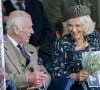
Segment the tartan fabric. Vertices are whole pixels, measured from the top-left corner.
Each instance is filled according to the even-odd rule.
[[[24,47],[19,44],[17,46],[21,52],[21,53],[25,59],[26,61],[26,65],[28,65],[30,61],[30,57],[25,50]]]

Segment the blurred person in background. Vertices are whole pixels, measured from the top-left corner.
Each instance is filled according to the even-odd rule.
[[[74,0],[52,0],[54,1],[50,0],[44,0],[42,1],[44,8],[44,9],[47,15],[51,25],[54,26],[56,22],[60,19],[65,15],[66,11],[68,8],[69,7],[76,4],[76,1]]]
[[[62,19],[60,19],[56,22],[53,32],[53,36],[51,41],[49,41],[49,43],[42,46],[39,50],[39,57],[42,57],[43,59],[43,64],[48,70],[49,64],[53,62],[52,55],[52,49],[54,46],[54,42],[59,39],[65,35],[65,33],[63,29],[62,23]],[[48,52],[47,53],[47,51],[48,51]]]

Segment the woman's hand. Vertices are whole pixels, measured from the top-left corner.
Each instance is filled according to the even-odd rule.
[[[77,81],[83,81],[88,77],[89,73],[86,71],[83,70],[78,73],[74,73],[70,74],[70,77],[74,78],[76,82]]]

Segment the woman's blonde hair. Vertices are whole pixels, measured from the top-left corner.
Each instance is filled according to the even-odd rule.
[[[76,20],[79,24],[80,22],[80,26],[81,24],[85,33],[85,35],[91,34],[94,30],[95,28],[95,21],[94,23],[92,19],[88,14],[87,16],[83,16],[75,18],[70,19],[64,22],[62,22],[63,28],[65,33],[66,32],[68,35],[69,33],[67,26],[68,22],[71,21]]]

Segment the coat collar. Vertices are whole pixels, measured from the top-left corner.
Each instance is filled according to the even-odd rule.
[[[21,69],[21,67],[20,63],[25,66],[26,66],[24,59],[16,49],[6,35],[5,37],[4,40],[5,38],[4,44],[5,52],[9,58],[9,59],[15,66],[19,71],[19,72],[23,71]],[[19,60],[20,58],[20,62]]]

